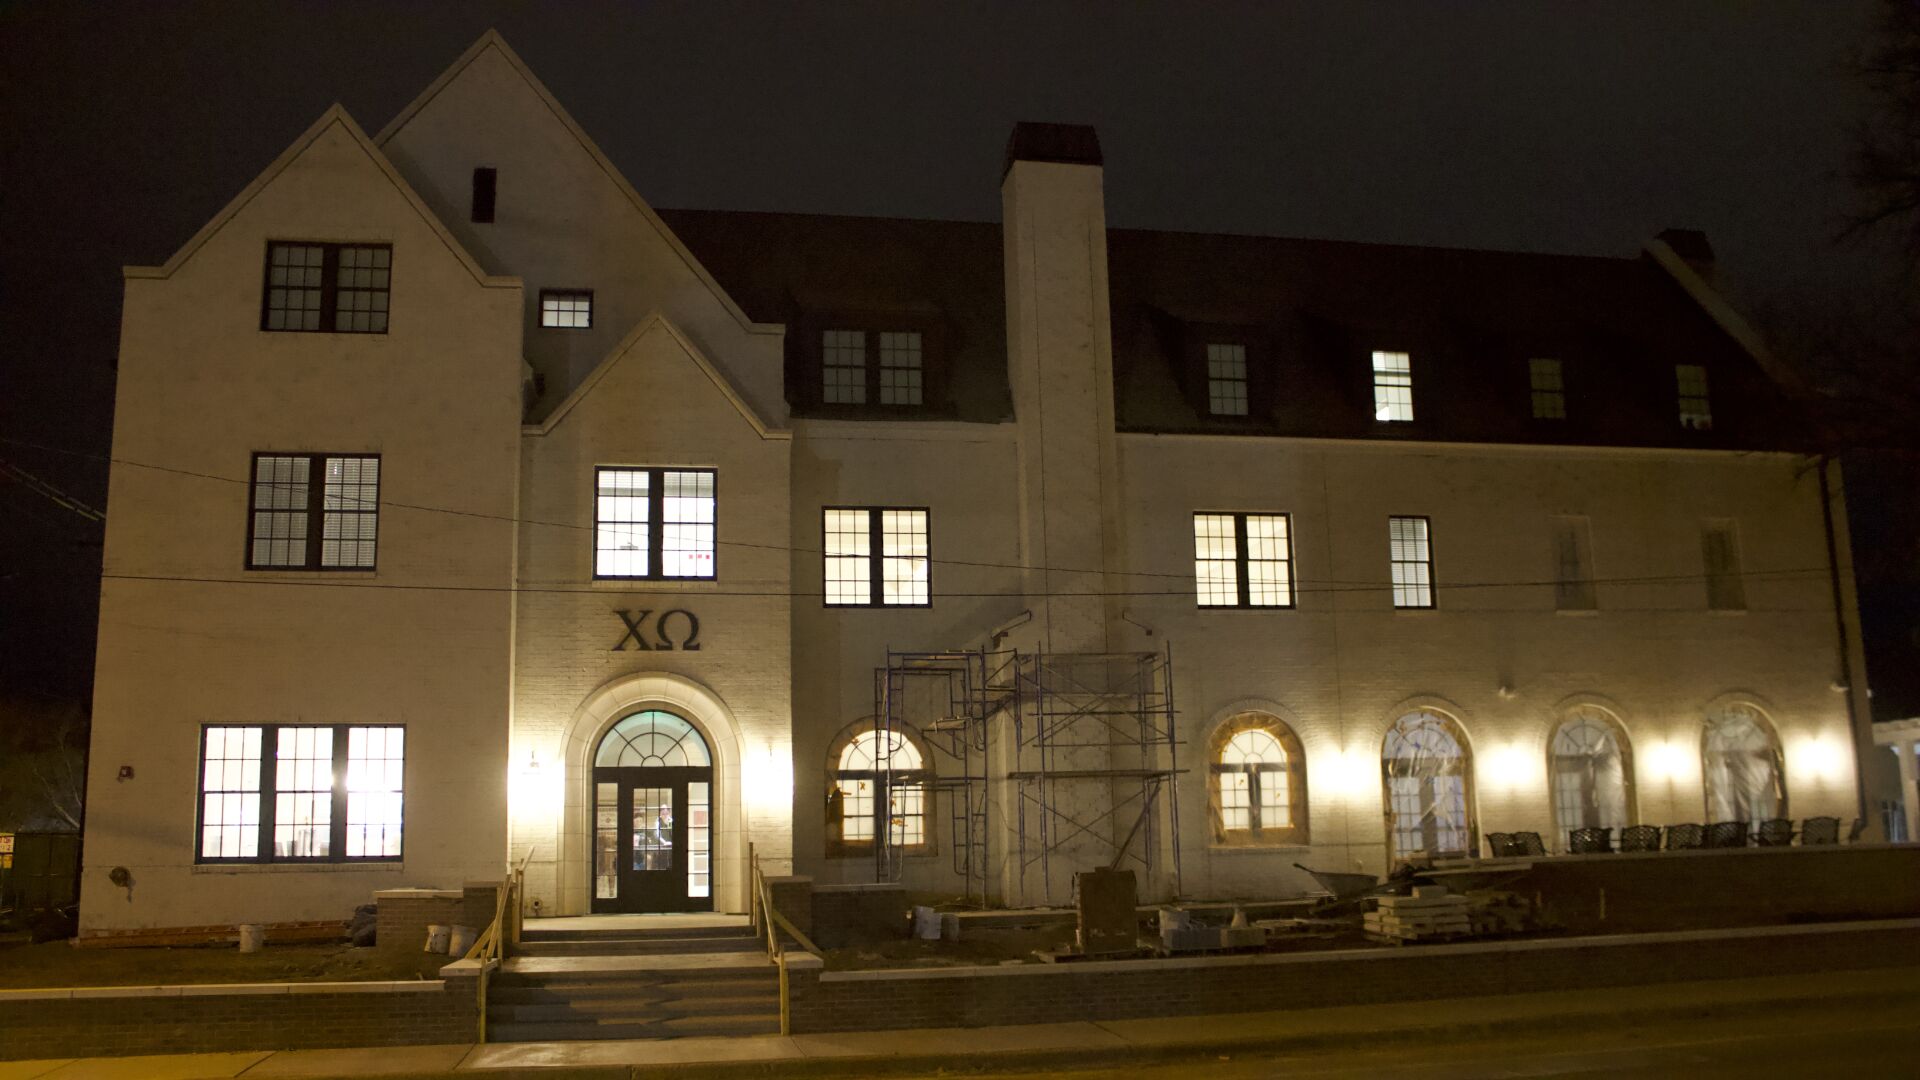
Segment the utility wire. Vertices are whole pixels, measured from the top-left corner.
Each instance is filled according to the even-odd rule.
[[[97,523],[104,521],[104,513],[14,463],[0,459],[0,474],[12,479],[24,487],[76,515],[89,521]]]
[[[1026,564],[924,556],[933,565],[1141,578],[1159,578],[1192,582],[1193,571],[1173,572],[1035,567]],[[101,575],[111,579],[247,584],[281,584],[429,589],[440,588],[462,591],[493,591],[506,587],[402,585],[362,581],[313,582],[260,579],[173,577],[162,575]],[[251,480],[65,449],[0,436],[0,442],[113,464],[238,485],[250,486]],[[518,524],[537,525],[591,533],[596,526],[518,517],[381,499],[379,506]],[[1019,596],[1190,596],[1192,588],[1172,590],[1059,590],[1043,592],[940,592],[941,596],[957,598]],[[1393,582],[1296,578],[1292,584],[1296,594],[1391,589]],[[1702,573],[1583,579],[1594,584],[1631,585],[1679,584],[1705,581],[1709,575]],[[1563,583],[1558,579],[1434,583],[1445,589],[1552,587]],[[716,539],[718,545],[793,554],[826,555],[822,549]],[[1745,578],[1828,574],[1827,566],[1744,571],[1739,575]],[[702,595],[818,597],[824,593],[799,591],[731,592],[700,589]],[[674,582],[697,584],[713,579],[687,578],[679,579],[644,579],[649,586]],[[608,587],[556,590],[515,586],[522,591],[606,592]]]

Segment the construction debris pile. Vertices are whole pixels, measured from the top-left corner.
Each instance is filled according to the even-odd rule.
[[[1474,933],[1469,900],[1465,895],[1454,893],[1443,886],[1415,886],[1410,896],[1383,896],[1377,900],[1377,909],[1364,915],[1363,924],[1369,939],[1397,944],[1409,941],[1445,940],[1468,936]]]

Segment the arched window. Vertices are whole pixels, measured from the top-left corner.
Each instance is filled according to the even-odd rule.
[[[1582,705],[1569,712],[1555,732],[1549,750],[1549,770],[1558,830],[1563,834],[1579,828],[1609,828],[1618,830],[1634,823],[1630,745],[1623,729],[1613,714],[1596,706]]]
[[[1751,825],[1787,814],[1787,796],[1778,739],[1770,722],[1760,710],[1749,704],[1734,704],[1710,713],[1703,737],[1702,765],[1708,822],[1745,821]]]
[[[1452,856],[1471,854],[1474,846],[1470,752],[1463,732],[1453,718],[1432,710],[1423,710],[1402,716],[1388,732],[1382,752],[1389,840],[1393,859],[1400,860],[1419,855]]]
[[[828,855],[858,855],[872,853],[876,837],[885,833],[890,848],[915,855],[930,850],[926,817],[929,776],[921,749],[901,730],[886,732],[868,726],[845,739],[832,758],[826,820]]]
[[[1210,749],[1210,806],[1214,842],[1233,845],[1302,845],[1308,843],[1305,760],[1297,737],[1281,719],[1264,713],[1246,713],[1230,719],[1215,732]]]
[[[672,713],[659,710],[645,710],[623,718],[602,739],[597,749],[594,763],[596,767],[707,767],[711,765],[710,755],[704,740],[688,721]]]

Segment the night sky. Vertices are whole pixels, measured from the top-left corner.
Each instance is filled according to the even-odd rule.
[[[9,3],[0,8],[0,356],[0,457],[102,507],[105,464],[18,443],[102,456],[108,450],[122,264],[160,264],[335,100],[375,132],[489,27],[497,27],[647,199],[658,206],[997,220],[1001,150],[1016,118],[1093,123],[1104,144],[1111,225],[1625,256],[1663,226],[1704,228],[1720,255],[1722,283],[1753,311],[1875,320],[1903,302],[1884,252],[1832,243],[1853,196],[1840,174],[1865,98],[1844,65],[1872,28],[1873,0],[1452,3],[878,4],[603,3]],[[90,678],[99,560],[98,528],[0,478],[0,686],[81,694]]]

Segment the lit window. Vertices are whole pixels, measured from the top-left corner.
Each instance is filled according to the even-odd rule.
[[[1390,558],[1394,607],[1405,609],[1431,608],[1435,606],[1434,581],[1429,519],[1422,517],[1390,517]]]
[[[1562,364],[1561,360],[1536,358],[1529,361],[1532,409],[1534,419],[1549,419],[1558,420],[1566,418],[1566,399]]]
[[[1557,610],[1593,610],[1598,606],[1591,554],[1590,523],[1585,516],[1554,516],[1551,522],[1553,534],[1553,552],[1555,564],[1555,602]]]
[[[391,261],[391,246],[271,242],[268,246],[261,327],[265,331],[383,333],[387,332]]]
[[[1703,738],[1703,776],[1708,822],[1743,821],[1754,827],[1762,821],[1787,816],[1787,799],[1779,743],[1772,724],[1758,708],[1747,704],[1733,704],[1709,716]]]
[[[690,470],[602,467],[596,470],[595,578],[715,578],[716,472],[710,469]]]
[[[1276,717],[1254,713],[1235,717],[1214,734],[1211,767],[1214,811],[1213,833],[1216,844],[1307,844],[1304,756],[1298,741],[1288,726]]]
[[[867,398],[866,334],[858,330],[828,330],[823,332],[822,345],[823,378],[822,401],[831,404],[866,404]]]
[[[400,859],[402,854],[404,751],[404,728],[393,726],[209,726],[204,728],[201,761],[198,861],[326,861]]]
[[[1705,520],[1702,525],[1702,547],[1709,610],[1744,611],[1747,606],[1735,522],[1729,519]]]
[[[872,851],[877,837],[885,836],[887,846],[912,853],[927,850],[928,776],[920,749],[901,731],[869,728],[847,739],[834,759],[827,817],[829,855],[854,855]]]
[[[1194,514],[1195,571],[1197,603],[1203,607],[1292,607],[1294,602],[1290,516],[1286,514],[1264,514],[1199,512]]]
[[[248,569],[371,569],[375,568],[378,525],[380,459],[376,456],[260,454],[255,454],[250,488]],[[317,471],[322,482],[312,482]]]
[[[1392,858],[1398,860],[1418,855],[1457,856],[1471,854],[1471,763],[1463,732],[1452,718],[1429,709],[1403,715],[1389,731],[1383,749],[1383,770],[1386,781],[1387,818]]]
[[[592,327],[593,292],[589,290],[542,290],[540,294],[540,325],[544,328],[587,329]]]
[[[1410,357],[1408,353],[1375,351],[1372,356],[1375,414],[1376,421],[1389,422],[1409,422],[1414,419]]]
[[[825,603],[831,606],[924,606],[930,604],[930,563],[927,510],[919,509],[867,507],[829,507],[823,509]]]
[[[1680,425],[1691,430],[1709,430],[1712,426],[1711,406],[1708,387],[1707,372],[1703,365],[1680,364],[1675,366]]]
[[[917,332],[883,332],[879,335],[880,355],[880,404],[885,405],[904,405],[917,406],[922,404],[923,376],[922,335]]]
[[[1246,346],[1242,344],[1207,344],[1206,349],[1207,356],[1209,412],[1218,416],[1246,416],[1249,410],[1249,378]]]
[[[1577,706],[1556,730],[1551,745],[1551,781],[1558,828],[1562,834],[1581,828],[1606,828],[1618,830],[1632,823],[1630,788],[1632,773],[1630,753],[1624,731],[1612,714],[1596,706]]]

